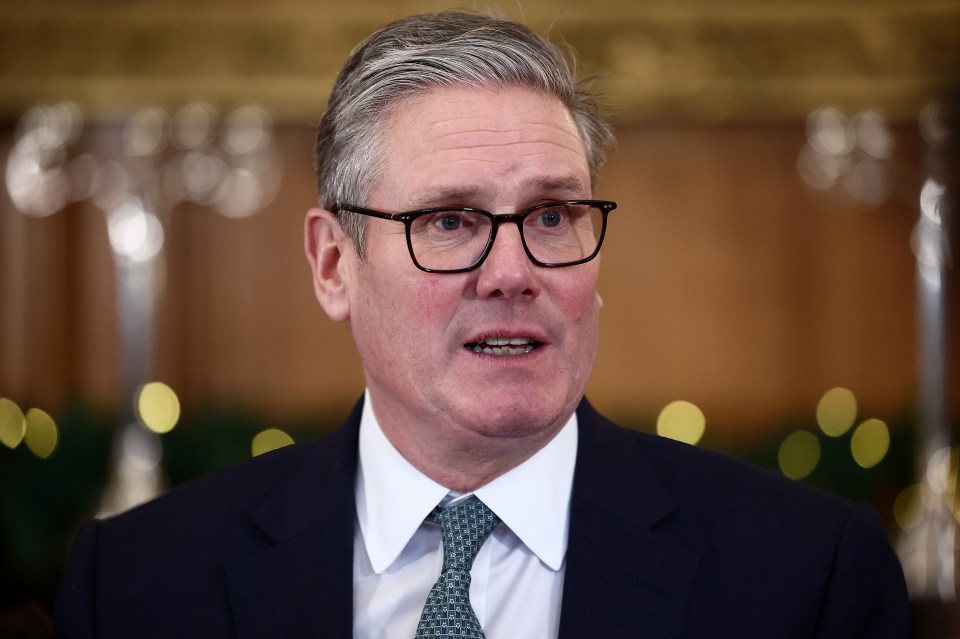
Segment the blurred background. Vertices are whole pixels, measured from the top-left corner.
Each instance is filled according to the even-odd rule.
[[[577,51],[580,75],[593,75],[611,110],[619,142],[602,172],[595,195],[619,202],[603,249],[601,351],[587,395],[600,410],[622,423],[742,457],[776,472],[876,506],[904,563],[916,612],[916,636],[960,637],[956,543],[960,337],[955,259],[960,110],[960,3],[950,0],[565,0],[519,0],[498,8]],[[0,435],[0,636],[42,636],[71,538],[83,520],[123,510],[182,482],[281,445],[316,437],[339,424],[363,390],[363,378],[348,329],[328,321],[316,302],[302,248],[303,213],[315,202],[311,136],[340,63],[359,40],[388,20],[442,8],[491,8],[422,0],[114,1],[0,2]]]

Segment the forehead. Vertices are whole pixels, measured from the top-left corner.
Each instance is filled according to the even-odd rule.
[[[561,190],[566,197],[584,197],[589,195],[589,171],[584,146],[570,111],[555,97],[524,88],[445,87],[431,90],[406,100],[395,108],[385,124],[383,169],[376,190],[389,191],[397,206],[437,205],[438,194],[474,194],[489,200],[495,193],[542,189]]]

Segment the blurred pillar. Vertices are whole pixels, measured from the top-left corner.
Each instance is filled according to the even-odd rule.
[[[195,102],[181,107],[172,117],[158,107],[143,108],[125,120],[122,135],[123,156],[117,159],[89,154],[72,157],[71,148],[81,135],[84,120],[77,105],[63,103],[32,108],[19,122],[15,144],[7,161],[6,185],[12,201],[26,216],[41,217],[55,214],[74,201],[92,199],[104,213],[115,264],[120,352],[120,426],[115,437],[110,479],[102,497],[99,515],[115,514],[158,495],[162,489],[160,433],[172,428],[176,418],[161,428],[145,417],[140,400],[141,389],[153,379],[154,322],[159,270],[163,266],[164,220],[179,202],[190,201],[213,209],[225,217],[242,218],[257,213],[272,200],[279,186],[282,168],[272,141],[272,120],[262,108],[250,105],[238,107],[224,117],[210,105]]]
[[[929,104],[921,113],[920,125],[927,147],[928,178],[922,187],[919,204],[920,215],[912,240],[917,265],[918,355],[919,370],[918,453],[919,484],[923,487],[922,519],[916,527],[903,534],[898,547],[912,598],[922,604],[917,610],[918,637],[951,637],[941,622],[931,624],[931,620],[956,618],[957,582],[957,490],[958,452],[953,448],[948,406],[948,272],[952,262],[948,230],[951,224],[951,210],[957,198],[955,174],[959,167],[947,149],[957,144],[957,104],[954,99]]]

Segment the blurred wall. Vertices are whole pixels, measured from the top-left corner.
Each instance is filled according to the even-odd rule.
[[[858,396],[863,413],[893,420],[912,408],[916,394],[915,266],[909,237],[917,215],[915,199],[922,177],[920,136],[912,125],[898,125],[891,174],[896,184],[889,199],[877,208],[828,202],[803,185],[795,166],[805,139],[801,124],[738,124],[699,126],[653,123],[618,127],[619,144],[602,173],[596,195],[619,201],[604,248],[601,290],[605,303],[600,354],[588,395],[613,415],[653,419],[666,402],[684,398],[702,407],[712,432],[747,438],[792,420],[812,418],[818,398],[832,386],[847,386]],[[316,302],[302,248],[303,215],[315,199],[310,155],[311,129],[284,125],[276,135],[286,169],[278,197],[263,212],[244,220],[227,219],[197,205],[181,204],[169,217],[158,319],[156,376],[177,390],[186,407],[238,406],[280,423],[347,409],[362,390],[362,375],[347,327],[329,322]],[[0,395],[55,411],[74,392],[105,410],[115,410],[119,393],[114,269],[103,214],[88,203],[75,204],[63,213],[39,220],[19,215],[2,196],[0,312]]]
[[[919,111],[954,79],[960,6],[953,2],[704,0],[588,3],[535,0],[503,8],[579,51],[583,73],[595,73],[616,117],[620,143],[602,174],[596,195],[620,201],[603,254],[602,292],[606,302],[600,355],[588,395],[615,417],[653,420],[664,404],[675,399],[694,401],[706,413],[708,432],[746,441],[790,421],[811,419],[818,397],[837,384],[854,390],[864,414],[891,420],[914,409],[917,379],[914,259],[909,244],[926,169]],[[413,12],[443,8],[443,2],[142,2],[130,4],[90,1],[63,4],[0,3],[0,147],[6,159],[16,117],[32,104],[68,98],[78,101],[90,120],[82,143],[90,151],[118,155],[119,123],[136,108],[153,103],[172,109],[190,100],[208,100],[225,109],[251,100],[265,105],[277,118],[276,139],[285,170],[278,197],[261,214],[245,220],[224,219],[197,205],[181,204],[169,216],[156,339],[156,377],[172,384],[187,407],[235,405],[280,422],[345,410],[362,389],[362,376],[346,326],[330,324],[315,302],[301,246],[303,212],[314,202],[309,123],[317,119],[337,67],[354,43],[384,21]],[[72,205],[63,213],[39,220],[21,216],[0,189],[0,396],[53,411],[75,394],[110,412],[120,404],[114,272],[102,213],[87,201]],[[869,109],[888,118],[895,143],[881,199],[870,205],[825,196],[805,187],[797,171],[808,113],[831,104],[850,114]],[[951,362],[957,367],[957,324],[953,313]]]

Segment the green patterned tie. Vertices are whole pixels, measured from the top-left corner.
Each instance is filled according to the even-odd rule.
[[[446,509],[437,506],[426,519],[440,524],[443,543],[444,560],[440,576],[428,595],[414,639],[428,639],[438,637],[453,639],[484,639],[484,634],[469,600],[470,574],[473,563],[480,548],[501,520],[476,497],[471,497]]]

